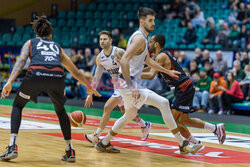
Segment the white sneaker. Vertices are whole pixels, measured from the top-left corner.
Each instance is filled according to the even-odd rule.
[[[152,123],[150,122],[146,122],[148,121],[145,122],[146,126],[141,128],[142,134],[142,141],[144,141],[148,138],[152,125]]]
[[[217,136],[220,144],[223,144],[226,138],[225,126],[222,122],[221,124],[217,124],[215,125],[216,127],[214,134]]]
[[[194,144],[186,140],[183,141],[183,146],[179,146],[180,154],[183,155],[187,154],[189,153],[194,154],[202,150],[203,148],[204,150],[204,145],[200,142],[201,143]]]
[[[99,141],[99,139],[97,135],[98,134],[84,134],[84,136],[88,141],[94,145]]]
[[[214,114],[214,110],[212,109],[211,109],[207,112],[210,114]]]
[[[223,115],[224,111],[223,113],[223,110],[220,110],[218,113],[218,115]]]

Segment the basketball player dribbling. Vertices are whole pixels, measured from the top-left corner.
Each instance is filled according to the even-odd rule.
[[[112,128],[108,134],[99,142],[95,146],[96,149],[101,152],[118,153],[121,151],[110,144],[110,140],[129,122],[137,115],[138,109],[140,109],[143,104],[151,105],[159,109],[162,115],[164,121],[176,138],[179,144],[181,150],[187,153],[195,153],[201,149],[202,145],[200,144],[193,144],[183,138],[179,131],[170,109],[168,100],[158,95],[152,91],[141,87],[139,84],[139,79],[140,81],[142,71],[144,67],[144,63],[150,67],[158,71],[165,73],[174,78],[178,78],[179,72],[173,70],[169,70],[162,67],[149,57],[148,52],[148,44],[147,37],[150,32],[153,32],[155,23],[155,11],[149,8],[141,7],[138,11],[139,25],[139,29],[130,37],[126,51],[122,57],[120,61],[122,76],[124,79],[124,83],[121,84],[120,92],[123,96],[125,109],[125,113],[122,117],[117,120]]]
[[[65,87],[64,79],[65,77],[62,65],[81,83],[86,86],[88,94],[94,94],[100,97],[100,95],[96,90],[92,89],[90,85],[82,72],[76,68],[59,44],[52,41],[52,36],[53,28],[51,24],[47,19],[46,16],[41,16],[34,20],[32,27],[36,34],[36,38],[30,39],[23,45],[20,57],[15,64],[10,76],[1,93],[1,98],[4,98],[10,94],[12,87],[11,85],[22,70],[28,58],[32,59],[31,60],[27,73],[17,93],[13,103],[11,118],[11,133],[10,142],[5,153],[0,156],[0,160],[8,160],[17,158],[18,154],[16,141],[21,122],[22,115],[22,111],[27,102],[31,101],[37,102],[37,97],[41,92],[46,91],[50,98],[55,108],[55,111],[59,119],[61,128],[66,144],[65,154],[62,158],[63,161],[71,162],[75,162],[75,151],[74,151],[71,139],[71,128],[69,119],[64,107],[64,104],[66,100],[64,95]]]
[[[91,86],[96,89],[100,81],[102,75],[105,70],[107,71],[112,78],[112,82],[114,86],[114,92],[113,94],[104,105],[104,111],[98,128],[94,134],[86,134],[84,135],[85,137],[90,143],[95,144],[99,141],[99,138],[102,132],[107,124],[109,120],[111,111],[118,105],[122,113],[124,114],[124,109],[122,97],[118,89],[119,85],[120,76],[119,69],[120,66],[119,61],[124,53],[125,52],[123,49],[113,46],[112,45],[112,36],[111,32],[107,31],[101,31],[99,34],[99,43],[102,49],[102,50],[97,57],[96,61],[97,67],[95,73],[95,75],[92,81]],[[139,124],[141,128],[142,132],[142,141],[145,141],[148,137],[152,125],[150,122],[146,122],[143,120],[137,115],[133,120],[135,122]],[[85,103],[85,107],[89,107],[92,103],[93,105],[92,95],[88,95],[88,96]]]
[[[174,93],[175,97],[172,104],[171,109],[172,107],[172,113],[177,123],[181,133],[188,140],[193,143],[200,143],[200,141],[196,140],[189,131],[184,125],[190,126],[207,130],[214,133],[218,138],[220,144],[223,144],[226,138],[225,128],[225,124],[218,124],[214,125],[203,121],[197,118],[189,118],[189,114],[192,109],[192,104],[195,91],[194,84],[192,80],[187,76],[181,67],[178,63],[175,57],[171,55],[168,51],[164,51],[165,40],[165,36],[161,34],[155,34],[150,40],[149,48],[150,52],[155,54],[155,60],[158,64],[167,69],[174,69],[180,72],[179,79],[173,78],[161,72],[160,74],[167,85],[175,87],[175,91]],[[149,72],[143,72],[141,77],[144,79],[153,79],[158,72],[151,68]]]

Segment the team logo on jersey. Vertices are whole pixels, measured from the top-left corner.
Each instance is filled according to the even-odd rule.
[[[41,41],[39,42],[38,42],[37,46],[37,50],[41,50],[41,55],[42,55],[46,56],[43,58],[45,58],[44,61],[53,61],[57,59],[55,57],[58,55],[59,55],[59,50],[58,46],[53,43],[47,44],[46,43],[46,42]]]
[[[117,65],[117,63],[115,61],[115,56],[113,55],[111,55],[112,63],[113,65]]]

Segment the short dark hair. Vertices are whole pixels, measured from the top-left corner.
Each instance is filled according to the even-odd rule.
[[[37,16],[35,20],[32,23],[31,21],[32,27],[33,29],[36,34],[41,37],[47,37],[51,34],[52,34],[54,30],[53,29],[52,24],[48,21],[46,16],[44,15],[40,16],[42,17]]]
[[[99,33],[99,37],[104,34],[108,36],[108,37],[112,39],[112,33],[110,31],[104,30],[100,32]]]
[[[159,43],[161,48],[165,48],[164,47],[166,40],[164,35],[160,34],[156,34],[155,36],[154,34],[154,41]]]
[[[156,13],[153,9],[145,7],[140,7],[137,12],[138,19],[144,19],[147,15],[151,15],[155,16],[156,14]]]

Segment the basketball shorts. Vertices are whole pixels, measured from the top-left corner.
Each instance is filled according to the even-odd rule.
[[[115,89],[113,95],[110,97],[119,98],[120,101],[118,105],[120,107],[124,105],[123,97],[122,96],[119,90],[120,89]]]

